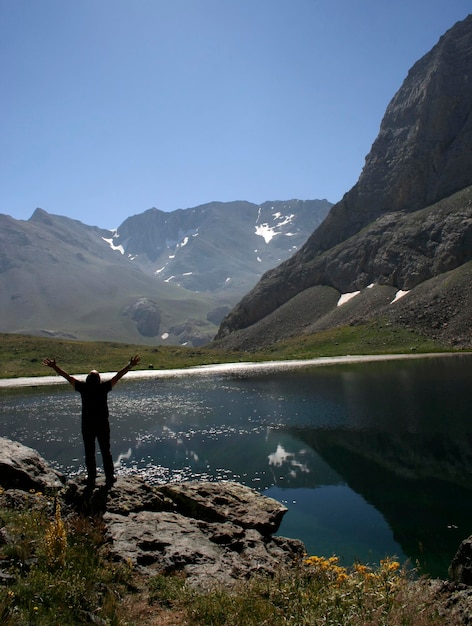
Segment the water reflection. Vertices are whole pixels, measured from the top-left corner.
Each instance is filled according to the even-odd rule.
[[[445,576],[447,566],[460,541],[472,532],[472,514],[469,482],[472,463],[468,392],[472,359],[465,357],[350,365],[238,376],[217,376],[121,381],[109,397],[112,431],[112,448],[119,472],[142,475],[155,482],[201,478],[213,480],[236,479],[284,502],[289,509],[279,532],[304,540],[310,553],[340,555],[348,563],[357,558],[373,562],[390,554],[420,562],[430,574]],[[49,388],[21,393],[0,392],[0,433],[37,449],[43,456],[67,473],[83,471],[79,397],[69,388]]]
[[[406,433],[393,435],[371,431],[330,431],[298,430],[294,435],[313,449],[340,475],[345,483],[382,514],[392,531],[394,539],[413,563],[420,565],[423,571],[443,576],[461,540],[472,532],[472,505],[470,483],[471,468],[470,437],[456,440],[446,435],[426,435]]]

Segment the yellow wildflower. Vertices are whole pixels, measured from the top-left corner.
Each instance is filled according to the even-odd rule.
[[[59,503],[56,500],[55,511],[55,519],[51,522],[46,530],[45,541],[46,552],[50,565],[58,564],[63,566],[65,559],[65,555],[67,544],[67,534],[61,515]]]

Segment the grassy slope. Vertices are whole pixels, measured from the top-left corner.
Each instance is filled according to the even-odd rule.
[[[380,354],[385,353],[436,352],[449,350],[447,347],[415,333],[393,325],[376,322],[363,325],[338,328],[277,343],[259,352],[237,352],[223,351],[207,346],[198,349],[179,347],[133,345],[110,342],[80,342],[10,334],[0,334],[0,378],[10,378],[22,376],[39,376],[52,373],[41,362],[44,357],[55,357],[64,368],[71,373],[83,373],[95,368],[101,371],[114,371],[122,367],[129,359],[132,354],[139,353],[142,359],[137,369],[147,369],[151,366],[156,369],[169,369],[216,363],[239,361],[255,361],[289,359],[300,359],[351,354]]]

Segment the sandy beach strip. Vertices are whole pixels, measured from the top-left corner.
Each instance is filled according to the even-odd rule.
[[[236,375],[264,374],[272,372],[310,367],[315,367],[344,364],[392,361],[412,359],[419,359],[442,358],[464,356],[472,356],[472,353],[445,353],[391,354],[371,355],[351,355],[327,357],[321,357],[310,359],[250,362],[236,362],[195,366],[186,368],[174,369],[150,369],[127,372],[126,380],[137,379],[171,378],[189,376]],[[0,388],[48,386],[49,385],[68,384],[66,380],[58,375],[24,377],[0,379]],[[115,372],[104,372],[100,375],[105,378],[114,376]],[[79,379],[84,379],[87,374],[72,374]]]

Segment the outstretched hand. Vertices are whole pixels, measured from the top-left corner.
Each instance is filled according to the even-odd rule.
[[[65,371],[56,363],[56,359],[44,358],[42,362],[44,365],[50,367],[55,370],[56,373],[62,376],[69,382],[74,386],[75,386],[76,379],[72,376],[71,376]]]
[[[139,355],[136,355],[131,357],[129,363],[130,367],[134,367],[135,366],[139,363],[141,359]]]

